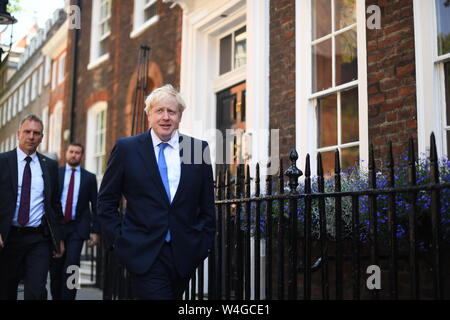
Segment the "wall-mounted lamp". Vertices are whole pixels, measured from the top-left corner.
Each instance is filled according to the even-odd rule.
[[[13,24],[17,22],[17,20],[8,12],[7,11],[8,0],[0,0],[0,24],[3,25]]]
[[[0,25],[7,25],[5,29],[0,32],[1,33],[3,33],[6,29],[8,25],[12,25],[18,21],[7,11],[7,7],[9,2],[8,0],[0,0]],[[4,52],[3,48],[0,47],[0,61],[2,60],[2,56]],[[11,33],[11,42],[9,46],[10,50],[11,49],[12,41],[12,30]]]

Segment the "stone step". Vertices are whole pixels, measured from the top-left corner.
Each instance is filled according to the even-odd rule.
[[[95,270],[96,265],[96,261],[93,261],[93,262],[89,260],[81,260],[80,265],[81,268],[91,268],[91,266],[92,264]]]

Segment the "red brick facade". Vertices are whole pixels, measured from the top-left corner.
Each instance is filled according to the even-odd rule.
[[[92,0],[81,0],[81,28],[79,32],[79,40],[77,44],[78,55],[76,80],[75,99],[72,140],[77,140],[84,144],[86,140],[87,112],[94,103],[100,101],[106,101],[108,105],[107,116],[107,130],[106,153],[109,154],[117,138],[130,135],[131,117],[131,108],[136,77],[140,45],[147,45],[151,47],[149,72],[150,82],[153,86],[169,83],[178,88],[180,79],[181,31],[182,14],[179,6],[170,9],[170,5],[158,0],[157,12],[160,20],[145,30],[142,34],[134,38],[130,37],[133,27],[133,1],[113,1],[111,12],[111,34],[109,38],[109,59],[90,71],[86,68],[90,62],[90,48],[92,5]],[[68,48],[67,65],[71,72],[73,58],[71,49]],[[75,35],[75,30],[69,30],[69,48],[71,48]],[[67,106],[70,106],[70,91],[67,91]]]
[[[366,29],[367,41],[367,70],[368,92],[369,136],[369,142],[373,143],[378,168],[386,158],[388,140],[392,140],[394,153],[399,154],[406,152],[409,137],[417,138],[416,86],[415,75],[415,56],[414,33],[413,0],[405,0],[386,1],[381,0],[367,0],[366,6],[374,4],[381,8],[381,29]]]
[[[368,120],[369,143],[373,143],[378,167],[380,167],[387,153],[387,140],[392,140],[395,154],[400,154],[406,151],[407,143],[410,136],[417,138],[416,88],[415,81],[415,58],[413,0],[397,0],[393,1],[379,0],[366,0],[366,8],[374,3],[381,8],[381,29],[366,29],[367,52]],[[296,98],[295,87],[295,45],[295,0],[290,0],[271,1],[270,8],[270,129],[280,129],[280,154],[284,160],[291,149],[295,147],[295,102]]]
[[[270,1],[270,107],[270,129],[280,129],[280,154],[285,164],[287,164],[287,156],[291,149],[295,147],[295,98],[296,100],[295,86],[295,0]]]

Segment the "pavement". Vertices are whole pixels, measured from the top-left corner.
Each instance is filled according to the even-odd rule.
[[[103,296],[103,292],[100,289],[92,287],[81,287],[81,289],[79,289],[77,293],[76,300],[102,300]],[[18,290],[18,300],[23,300],[23,284],[20,284]],[[48,299],[51,300],[51,295],[49,285],[49,281],[47,281],[47,283]]]

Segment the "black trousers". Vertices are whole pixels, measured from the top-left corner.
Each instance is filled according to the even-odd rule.
[[[68,278],[74,274],[72,273],[67,273],[68,267],[72,265],[80,267],[80,258],[84,239],[81,239],[75,232],[71,232],[65,240],[65,251],[64,256],[58,259],[52,258],[50,266],[50,276],[51,282],[50,286],[52,298],[54,300],[75,300],[77,291],[77,288],[70,289],[67,285]]]
[[[51,255],[51,243],[49,238],[45,237],[41,229],[19,229],[12,227],[4,247],[0,252],[0,300],[17,300],[17,296],[18,284],[22,278],[24,281],[24,300],[47,300],[47,292],[46,285]]]
[[[172,249],[170,243],[165,243],[150,270],[144,274],[140,275],[132,274],[132,283],[135,296],[138,300],[180,300],[185,289],[186,289],[189,282],[189,277],[185,278],[180,276],[175,267]]]

